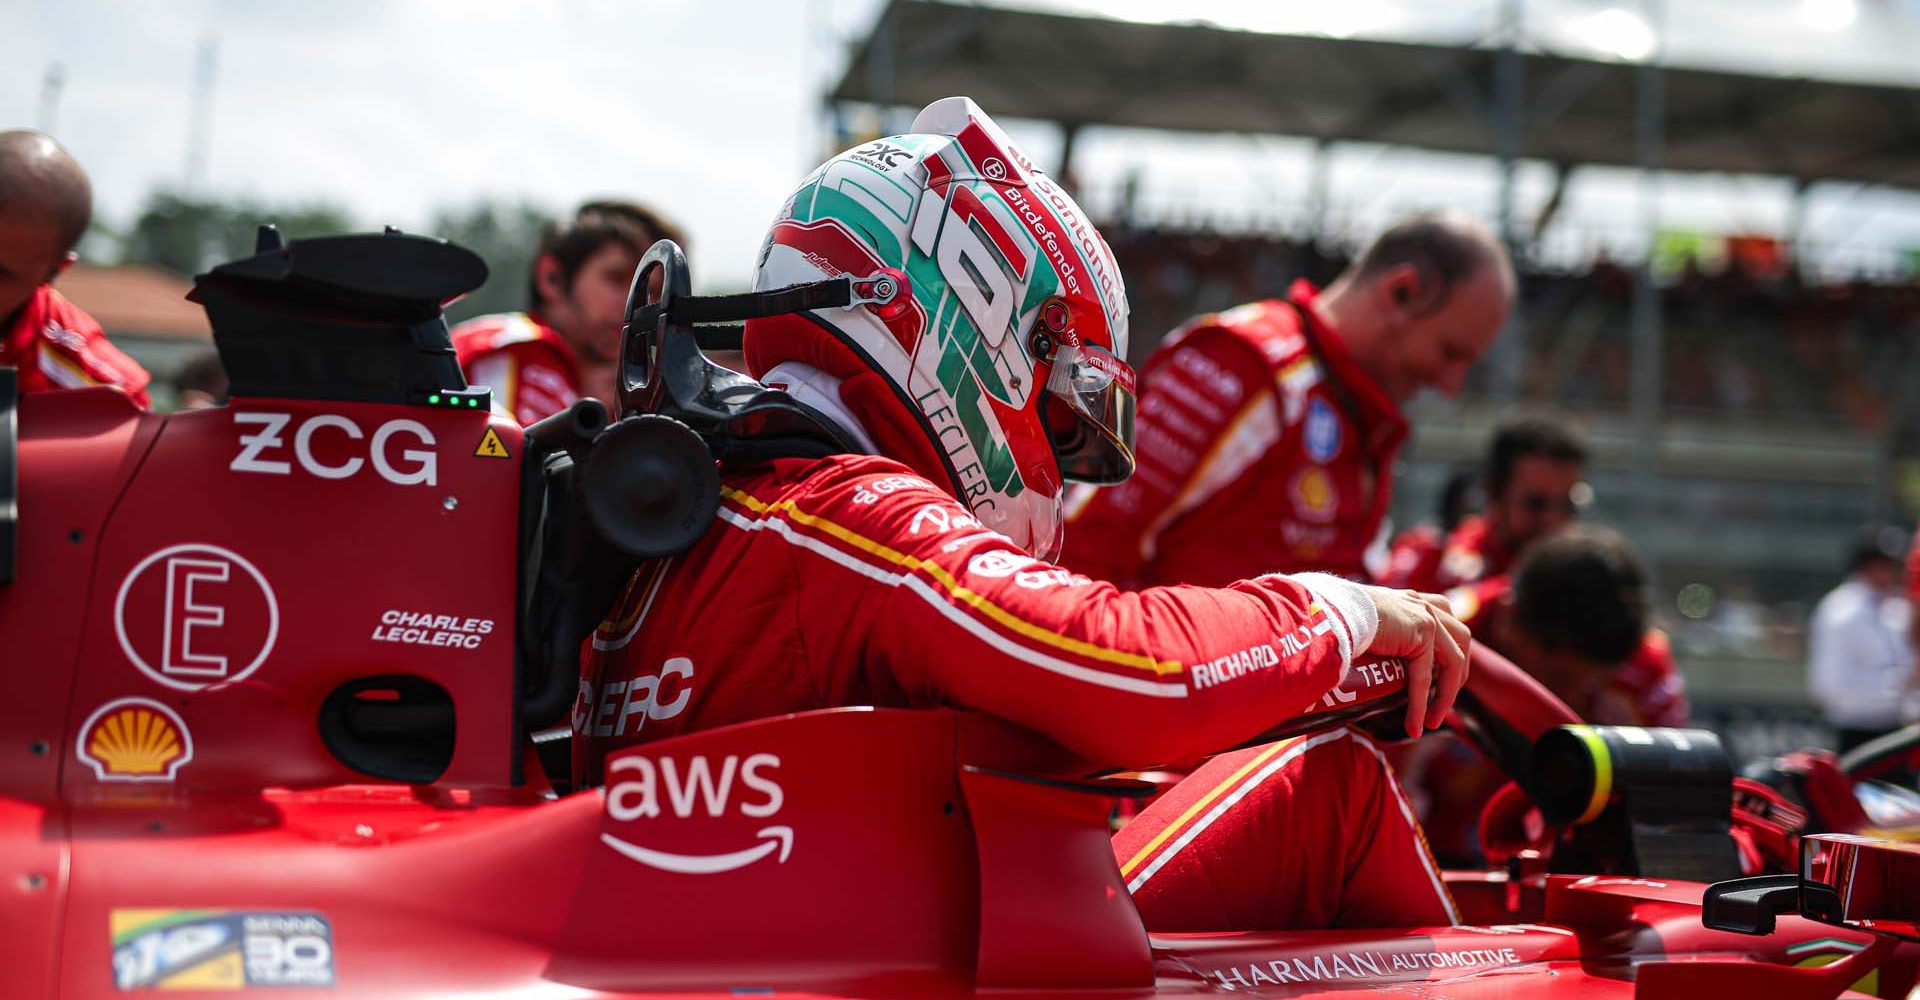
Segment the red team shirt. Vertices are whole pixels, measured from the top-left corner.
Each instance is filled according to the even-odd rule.
[[[1093,765],[1110,767],[1189,759],[1247,738],[1303,710],[1333,686],[1372,632],[1337,579],[1268,576],[1219,590],[1160,588],[1131,592],[1036,559],[978,521],[948,494],[890,458],[844,455],[815,460],[789,459],[725,473],[720,518],[689,553],[642,569],[593,639],[573,712],[576,779],[595,783],[607,752],[649,740],[782,713],[843,705],[968,706],[1046,734]],[[1150,922],[1221,916],[1219,892],[1194,874],[1236,839],[1249,854],[1236,891],[1247,903],[1223,912],[1300,927],[1340,915],[1446,923],[1452,908],[1386,769],[1353,733],[1340,734],[1258,773],[1258,788],[1237,798],[1287,812],[1286,853],[1252,842],[1257,816],[1213,817],[1193,838],[1164,837],[1132,871]],[[1400,880],[1375,910],[1355,903],[1343,880],[1364,858],[1369,880]],[[1323,800],[1304,808],[1288,796],[1307,766],[1328,772],[1311,787]],[[1386,812],[1366,838],[1356,838],[1352,822],[1363,808]],[[1404,888],[1408,878],[1435,887],[1424,900]],[[1297,854],[1319,859],[1275,872],[1274,865]]]
[[[525,426],[564,410],[580,397],[578,368],[573,350],[557,332],[530,313],[520,312],[481,316],[460,324],[450,332],[460,364],[470,384],[489,386],[494,392],[494,409]]]
[[[1483,515],[1472,515],[1462,520],[1443,540],[1432,527],[1422,526],[1405,532],[1394,540],[1387,571],[1382,580],[1385,585],[1439,594],[1460,585],[1510,573],[1516,557],[1495,535]]]
[[[151,376],[145,369],[108,341],[98,323],[48,284],[36,288],[0,341],[0,366],[16,367],[22,394],[58,389],[105,385],[118,386],[143,408],[151,406],[147,388]]]
[[[1508,780],[1479,752],[1449,734],[1393,749],[1399,777],[1417,801],[1429,840],[1449,863],[1479,864],[1478,822],[1484,805]],[[1689,724],[1690,708],[1683,681],[1675,666],[1667,637],[1661,631],[1649,629],[1640,646],[1626,662],[1572,690],[1554,690],[1575,714],[1587,722],[1608,725],[1683,727]],[[1511,576],[1503,574],[1453,586],[1445,592],[1455,616],[1470,627],[1476,641],[1500,651],[1507,625]]]
[[[1624,663],[1578,691],[1557,692],[1582,719],[1597,724],[1666,727],[1683,727],[1689,724],[1690,707],[1681,675],[1676,670],[1668,637],[1658,629],[1649,629],[1638,649]],[[1505,599],[1511,590],[1511,577],[1503,575],[1455,587],[1446,594],[1455,616],[1470,627],[1477,639],[1493,646],[1505,627]]]
[[[1909,599],[1917,614],[1920,614],[1920,533],[1917,532],[1907,560],[1907,587]]]
[[[1137,472],[1124,484],[1080,493],[1070,507],[1064,563],[1078,571],[1126,585],[1191,584],[1215,586],[1269,572],[1319,570],[1355,579],[1369,579],[1365,554],[1378,538],[1391,498],[1392,466],[1408,429],[1397,405],[1351,358],[1338,334],[1317,317],[1313,286],[1296,281],[1287,300],[1266,300],[1197,319],[1171,334],[1145,363],[1136,446]]]

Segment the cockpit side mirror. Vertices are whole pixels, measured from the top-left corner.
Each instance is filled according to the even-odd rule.
[[[1803,917],[1820,922],[1920,942],[1920,845],[1846,834],[1823,834],[1806,837],[1802,842],[1799,910]]]
[[[1710,928],[1757,935],[1773,933],[1776,914],[1796,912],[1808,920],[1920,943],[1920,845],[1847,834],[1817,834],[1802,838],[1800,869],[1797,875],[1765,875],[1716,883],[1708,887],[1703,902],[1703,923]]]

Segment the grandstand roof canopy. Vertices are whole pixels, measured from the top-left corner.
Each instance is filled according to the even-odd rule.
[[[1199,24],[1155,24],[926,0],[892,0],[831,95],[834,100],[917,106],[954,94],[968,94],[996,115],[1084,125],[1265,133],[1386,144],[1496,156],[1501,150],[1495,101],[1499,49],[1249,32]],[[1920,187],[1920,88],[1666,67],[1665,169],[1749,173]],[[1523,51],[1524,94],[1518,156],[1560,163],[1636,167],[1636,65]]]

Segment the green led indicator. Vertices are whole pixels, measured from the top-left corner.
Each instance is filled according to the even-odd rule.
[[[440,403],[441,397],[437,394],[433,394],[429,396],[429,404],[437,405]]]
[[[472,398],[467,401],[470,408],[478,408],[479,404],[478,398]]]

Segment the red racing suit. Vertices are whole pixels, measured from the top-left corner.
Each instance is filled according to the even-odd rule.
[[[118,386],[143,408],[149,407],[149,372],[106,339],[100,324],[50,286],[41,284],[23,306],[0,338],[0,365],[17,368],[21,394],[59,389],[103,385]]]
[[[1596,685],[1589,691],[1584,704],[1569,703],[1582,717],[1601,724],[1666,727],[1684,727],[1690,724],[1690,706],[1683,679],[1675,668],[1669,640],[1664,632],[1650,628],[1637,650],[1629,659],[1611,672],[1605,683]]]
[[[581,396],[578,367],[573,350],[559,333],[529,312],[486,315],[461,323],[450,332],[459,362],[470,384],[487,386],[494,391],[494,410],[526,426],[565,409]]]
[[[1397,773],[1413,800],[1432,847],[1450,864],[1480,864],[1477,828],[1484,804],[1508,782],[1506,777],[1476,749],[1449,734],[1439,734],[1391,749]],[[1690,708],[1682,677],[1676,670],[1666,634],[1650,628],[1631,657],[1607,672],[1553,687],[1553,693],[1584,721],[1604,725],[1683,727],[1689,724]],[[1502,574],[1451,587],[1445,592],[1455,616],[1470,627],[1476,641],[1510,656],[1510,575]],[[1417,583],[1391,581],[1389,585],[1418,587]]]
[[[1665,727],[1684,727],[1690,723],[1690,706],[1683,679],[1675,667],[1668,637],[1658,629],[1648,629],[1635,653],[1600,677],[1595,677],[1573,690],[1554,690],[1581,719],[1596,724]],[[1502,643],[1508,629],[1506,597],[1511,590],[1511,576],[1501,575],[1452,588],[1446,592],[1453,614],[1471,629],[1476,639],[1505,654]]]
[[[1332,687],[1374,634],[1371,603],[1348,583],[1326,575],[1269,576],[1214,590],[1178,586],[1131,593],[1036,559],[981,523],[950,495],[891,458],[842,455],[819,459],[785,459],[724,474],[720,517],[688,554],[643,568],[592,641],[573,712],[578,783],[598,782],[601,759],[614,749],[672,735],[799,710],[848,705],[968,707],[1010,720],[1050,737],[1097,767],[1122,767],[1198,757],[1298,714]],[[1285,838],[1309,851],[1345,851],[1355,822],[1376,823],[1381,838],[1418,835],[1370,814],[1386,801],[1372,795],[1330,816],[1294,815]],[[1247,888],[1302,899],[1302,913],[1321,914],[1313,865],[1301,865],[1284,885]],[[1341,774],[1325,779],[1323,794],[1336,797],[1376,779]],[[1431,912],[1418,909],[1400,916],[1414,922]]]
[[[1920,532],[1917,532],[1908,556],[1906,566],[1906,590],[1910,603],[1916,614],[1920,614]]]
[[[1125,585],[1193,584],[1215,586],[1269,572],[1319,570],[1355,579],[1371,578],[1363,556],[1379,536],[1391,498],[1392,465],[1408,430],[1397,404],[1353,361],[1338,334],[1317,317],[1312,285],[1297,281],[1286,300],[1265,300],[1196,319],[1170,335],[1145,363],[1136,429],[1137,472],[1124,484],[1096,490],[1083,487],[1069,504],[1065,566]]]
[[[1382,751],[1356,730],[1341,728],[1216,756],[1146,808],[1114,836],[1116,860],[1149,930],[1158,932],[1437,925],[1461,922],[1408,800]]]
[[[1496,535],[1484,515],[1470,515],[1442,540],[1432,528],[1414,528],[1394,539],[1387,571],[1380,581],[1385,585],[1441,594],[1452,588],[1511,572],[1516,556]]]

